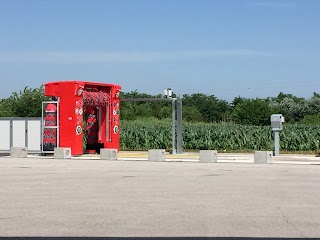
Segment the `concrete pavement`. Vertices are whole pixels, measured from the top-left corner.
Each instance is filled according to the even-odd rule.
[[[166,162],[129,161],[71,160],[60,160],[41,158],[15,159],[0,157],[0,236],[46,236],[57,237],[61,236],[118,237],[264,237],[315,238],[320,237],[320,165],[271,164],[261,165],[234,163],[218,163]]]

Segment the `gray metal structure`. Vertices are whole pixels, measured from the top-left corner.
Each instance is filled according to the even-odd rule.
[[[172,154],[176,154],[177,153],[176,148],[176,131],[175,127],[176,121],[175,110],[176,112],[175,105],[175,101],[172,97]]]
[[[272,115],[271,116],[271,124],[272,130],[274,133],[274,156],[278,156],[279,154],[280,143],[280,138],[279,134],[280,132],[283,128],[282,123],[284,122],[284,118],[282,114],[274,114]]]
[[[183,152],[182,141],[183,143],[182,128],[182,99],[178,98],[176,102],[177,108],[177,154],[182,154]]]
[[[10,153],[11,147],[27,147],[29,153],[41,153],[41,143],[42,135],[41,128],[42,122],[41,118],[0,118],[0,131],[1,135],[0,140],[0,153]]]
[[[182,154],[183,151],[182,146],[182,99],[178,98],[173,98],[167,97],[169,98],[122,98],[121,101],[151,101],[149,102],[156,101],[168,101],[172,103],[172,154]],[[176,104],[177,106],[177,118],[176,115]],[[176,123],[177,125],[177,136],[176,133]]]

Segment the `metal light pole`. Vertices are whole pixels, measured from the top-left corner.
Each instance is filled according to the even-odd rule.
[[[175,114],[175,98],[172,98],[172,154],[176,154],[175,138],[176,133],[175,130],[175,119],[176,121]]]
[[[182,142],[182,99],[178,98],[176,102],[177,106],[177,154],[181,154],[183,153]]]
[[[175,114],[175,98],[172,98],[172,92],[171,88],[168,88],[164,90],[164,94],[166,97],[167,98],[171,99],[172,107],[172,154],[176,154],[176,142],[175,138],[176,134],[175,129],[175,123],[176,119]]]

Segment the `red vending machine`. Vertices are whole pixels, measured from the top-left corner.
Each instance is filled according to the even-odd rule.
[[[76,81],[60,81],[58,82],[51,82],[44,84],[45,88],[45,96],[48,96],[55,100],[57,107],[50,111],[46,111],[44,117],[44,123],[46,119],[51,119],[53,115],[52,111],[58,111],[55,115],[58,119],[54,122],[58,123],[57,130],[49,132],[49,130],[43,131],[43,146],[54,145],[52,138],[55,138],[59,147],[70,147],[72,155],[81,155],[85,151],[95,151],[99,153],[100,148],[111,148],[120,149],[120,95],[121,85],[90,82]],[[45,126],[49,124],[44,124],[46,129],[51,127]],[[54,132],[58,136],[51,136]],[[49,108],[45,107],[46,110]]]

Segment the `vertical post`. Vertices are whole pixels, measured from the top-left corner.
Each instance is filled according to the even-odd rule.
[[[25,120],[25,147],[29,148],[28,147],[28,133],[29,135],[28,130],[28,120]]]
[[[56,143],[57,147],[56,145],[57,148],[60,147],[60,121],[60,98],[57,98],[59,99],[55,101],[57,106],[57,112],[56,116],[57,120],[56,123],[57,123],[56,127],[57,139],[56,137],[57,145]]]
[[[176,121],[175,116],[175,100],[176,99],[172,98],[172,154],[176,154],[175,139],[175,119]]]
[[[182,154],[183,151],[182,146],[182,101],[183,100],[179,99],[177,101],[177,154]]]
[[[13,121],[11,118],[10,123],[10,150],[12,146],[13,148]]]
[[[279,156],[279,131],[274,131],[274,156]]]

